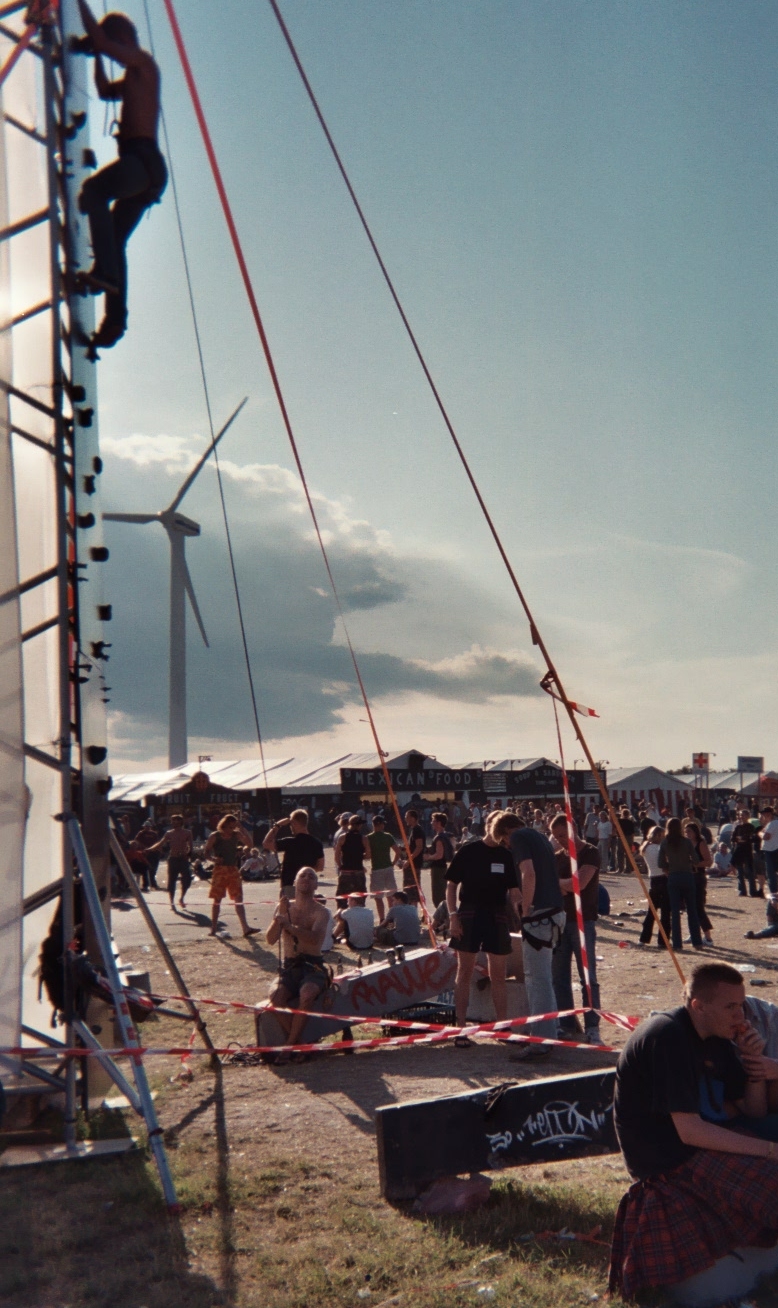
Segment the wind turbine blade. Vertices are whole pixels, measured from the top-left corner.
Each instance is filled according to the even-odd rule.
[[[173,512],[178,507],[212,452],[239,414],[247,402],[249,397],[245,397],[216,435],[204,453],[187,477],[167,510],[168,513]]]
[[[195,595],[192,581],[186,561],[184,559],[184,583],[185,589],[190,601],[195,618],[206,648],[210,648],[202,619]]]
[[[101,515],[104,521],[114,521],[139,524],[145,524],[159,520],[159,514],[136,514],[105,512]]]

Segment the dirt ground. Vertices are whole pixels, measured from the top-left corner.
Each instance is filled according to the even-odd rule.
[[[348,1057],[324,1055],[301,1067],[224,1068],[225,1116],[233,1157],[247,1160],[282,1155],[288,1165],[310,1165],[339,1176],[347,1159],[349,1175],[358,1177],[374,1201],[378,1203],[374,1111],[380,1105],[445,1094],[517,1079],[556,1075],[614,1064],[614,1057],[590,1049],[560,1050],[541,1063],[524,1066],[508,1062],[509,1046],[485,1041],[464,1052],[449,1046],[431,1049],[397,1049]],[[604,1009],[639,1016],[679,1003],[680,982],[668,954],[652,946],[640,949],[637,944],[645,908],[638,884],[630,876],[605,876],[613,911],[598,923],[598,965]],[[738,898],[736,883],[731,879],[710,881],[709,896],[715,948],[700,956],[688,946],[679,959],[684,968],[708,956],[756,970],[746,974],[749,991],[755,982],[764,982],[753,993],[778,1001],[778,941],[747,941],[744,932],[764,926],[764,900]],[[179,947],[177,960],[194,993],[255,1002],[265,996],[275,974],[276,958],[260,938],[250,942],[237,936],[227,941],[207,938]],[[620,1159],[608,1158],[542,1168],[513,1169],[524,1185],[541,1178],[574,1185],[588,1177],[617,1194],[629,1181]],[[165,1124],[182,1121],[182,1131],[197,1130],[202,1066],[192,1086],[178,1086],[161,1108]],[[211,1013],[208,1027],[217,1044],[254,1041],[250,1015]],[[164,966],[155,954],[145,956],[155,989],[166,990]],[[620,1028],[603,1023],[604,1039],[617,1051],[627,1037]],[[144,1037],[156,1044],[158,1035],[174,1035],[173,1024],[162,1020],[158,1026],[145,1028]]]
[[[42,1169],[25,1169],[26,1181],[5,1182],[0,1215],[0,1298],[12,1308],[101,1308],[162,1308],[172,1302],[187,1308],[319,1308],[365,1302],[421,1308],[480,1301],[486,1285],[497,1308],[522,1302],[541,1308],[596,1300],[604,1294],[610,1224],[628,1178],[619,1156],[508,1170],[500,1175],[489,1208],[464,1221],[424,1220],[379,1198],[373,1113],[378,1106],[518,1080],[614,1065],[615,1056],[593,1049],[557,1050],[548,1060],[527,1066],[509,1063],[510,1046],[484,1041],[465,1051],[448,1046],[318,1056],[303,1066],[225,1066],[215,1072],[197,1055],[192,1082],[177,1080],[181,1060],[149,1059],[149,1069],[183,1212],[172,1227],[167,1225],[149,1158],[59,1166],[68,1180],[47,1234],[29,1249],[24,1235],[32,1206],[37,1227],[51,1200]],[[666,952],[636,946],[645,906],[631,877],[606,876],[613,914],[598,923],[598,964],[604,1009],[640,1016],[679,1003],[680,981]],[[204,928],[201,937],[176,946],[176,960],[193,994],[255,1002],[266,996],[278,963],[263,937],[208,938]],[[688,947],[679,959],[685,967],[709,957],[756,969],[745,974],[749,990],[778,1003],[778,941],[746,941],[743,932],[764,926],[764,901],[739,898],[734,880],[710,882],[709,902],[716,948],[699,956]],[[254,1043],[250,1014],[209,1012],[208,1027],[217,1045]],[[154,991],[170,994],[173,988],[159,954],[137,945],[123,952],[123,960],[150,972]],[[159,1046],[184,1043],[190,1028],[163,1017],[142,1027],[144,1044]],[[125,1258],[97,1255],[103,1230],[106,1246],[120,1221]],[[563,1244],[541,1234],[565,1226],[594,1239]],[[606,1041],[617,1051],[626,1037],[619,1028],[602,1024]],[[88,1201],[90,1236],[74,1226],[80,1203]],[[756,1302],[776,1303],[774,1288],[759,1293]],[[128,1112],[123,1129],[144,1135]]]

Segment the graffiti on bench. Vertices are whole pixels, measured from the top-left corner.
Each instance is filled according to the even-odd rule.
[[[350,985],[350,1002],[352,1013],[360,1015],[374,1015],[392,1011],[435,996],[450,983],[456,960],[451,951],[439,951],[435,950],[392,967],[385,966],[374,972],[365,970],[361,978]],[[402,1000],[401,1005],[393,1002],[397,996]]]
[[[438,1177],[618,1151],[612,1105],[615,1074],[612,1068],[506,1085],[438,1098],[379,1108],[376,1115],[379,1165],[382,1193],[388,1198],[409,1198]]]
[[[522,1144],[528,1137],[533,1146],[555,1144],[591,1142],[601,1135],[606,1125],[608,1113],[612,1112],[612,1106],[604,1112],[595,1107],[588,1114],[581,1111],[578,1104],[565,1101],[552,1101],[539,1110],[528,1115],[521,1127],[514,1133],[510,1131],[487,1135],[492,1155],[509,1148],[514,1139]]]

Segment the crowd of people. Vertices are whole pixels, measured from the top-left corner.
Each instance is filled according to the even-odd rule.
[[[331,838],[337,873],[335,912],[319,891],[326,852],[322,841],[308,831],[308,812],[299,808],[266,830],[261,851],[280,860],[280,895],[265,941],[280,945],[281,965],[270,999],[287,1013],[277,1014],[289,1045],[299,1042],[307,1015],[332,979],[324,957],[338,942],[358,955],[420,944],[426,923],[458,953],[454,995],[457,1025],[465,1027],[475,969],[483,957],[497,1020],[507,1017],[507,970],[518,950],[530,1014],[569,1014],[533,1024],[533,1035],[600,1043],[596,923],[603,906],[600,872],[630,872],[633,858],[648,878],[651,903],[674,949],[706,950],[715,943],[705,901],[708,876],[736,876],[740,895],[765,896],[768,923],[755,937],[778,936],[778,819],[769,804],[756,816],[741,806],[714,838],[701,813],[690,808],[679,817],[646,806],[616,813],[624,858],[613,857],[611,820],[595,803],[577,810],[572,834],[561,804],[492,804],[454,817],[449,808],[406,808],[402,838],[381,811],[339,813]],[[778,1007],[747,995],[741,973],[725,962],[704,962],[692,969],[680,1008],[650,1017],[629,1037],[617,1065],[614,1117],[619,1144],[634,1182],[619,1206],[611,1255],[610,1288],[628,1298],[647,1287],[674,1285],[738,1246],[778,1241],[773,1188],[778,1182]],[[251,935],[242,901],[241,857],[261,852],[235,814],[221,818],[205,845],[215,864],[211,880],[212,932],[225,895],[232,899],[245,935]],[[127,843],[128,857],[142,856],[150,886],[161,854],[168,853],[168,894],[185,904],[193,842],[182,815],[161,832],[148,825]],[[571,838],[578,870],[587,971],[573,892]],[[508,1055],[515,1060],[549,1057],[550,1047],[529,1042]],[[573,964],[584,996],[583,1031],[574,1015]],[[651,945],[655,920],[649,909],[642,926],[640,945]],[[422,869],[429,870],[434,918],[421,891]],[[463,1032],[454,1041],[460,1049],[473,1044]]]
[[[525,978],[532,1013],[557,1009],[572,1007],[571,969],[573,960],[584,984],[578,925],[574,910],[565,817],[561,802],[495,801],[405,807],[401,837],[391,814],[369,805],[335,815],[331,841],[337,871],[336,912],[330,915],[333,937],[353,949],[415,945],[429,927],[465,955],[456,932],[467,922],[474,893],[469,879],[457,906],[455,890],[461,868],[484,856],[481,850],[465,853],[469,846],[510,849],[517,883],[501,908],[512,931],[521,935]],[[648,947],[654,937],[655,911],[663,929],[655,934],[661,950],[671,937],[673,949],[713,947],[713,925],[706,909],[708,877],[738,875],[738,894],[767,898],[767,924],[759,937],[778,934],[778,821],[770,804],[754,817],[746,806],[735,811],[714,838],[699,808],[691,806],[678,818],[646,801],[632,810],[625,805],[617,812],[619,834],[607,812],[593,800],[572,805],[593,1010],[600,1005],[594,942],[597,916],[606,907],[607,893],[599,884],[600,872],[631,874],[632,860],[648,881],[649,906],[638,943]],[[308,811],[300,808],[268,827],[258,847],[256,828],[228,812],[208,832],[200,857],[213,860],[209,896],[212,901],[211,935],[217,932],[221,904],[230,897],[244,935],[252,935],[243,907],[243,880],[252,879],[258,866],[276,866],[283,899],[292,897],[297,873],[306,867],[320,877],[325,865],[324,842],[310,832]],[[192,877],[194,838],[182,815],[174,814],[163,831],[149,819],[124,846],[127,857],[144,890],[155,888],[160,858],[167,855],[167,890],[172,908],[184,908]],[[419,916],[422,868],[430,870],[432,921],[424,922]],[[492,988],[500,1004],[499,964],[491,962]],[[588,1033],[598,1039],[596,1018],[587,1014]],[[464,994],[466,965],[461,962],[460,989]],[[476,952],[500,954],[481,944]]]

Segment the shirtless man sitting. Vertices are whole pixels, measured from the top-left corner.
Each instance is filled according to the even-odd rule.
[[[271,947],[282,938],[284,965],[277,985],[270,996],[271,1002],[282,1007],[289,1006],[306,1011],[293,1014],[277,1014],[277,1020],[286,1034],[288,1045],[297,1043],[306,1020],[305,1014],[328,984],[328,976],[322,956],[322,946],[328,924],[328,911],[314,898],[319,879],[312,868],[304,867],[297,873],[294,884],[294,898],[291,902],[282,894],[272,920],[267,929],[266,940]]]
[[[92,348],[113,346],[125,332],[127,319],[127,284],[126,243],[148,207],[159,202],[167,184],[167,167],[157,144],[157,130],[160,111],[160,71],[152,55],[140,47],[135,26],[124,13],[108,13],[98,24],[85,0],[77,0],[89,44],[77,43],[76,48],[95,55],[95,85],[102,100],[121,102],[118,136],[119,160],[99,170],[83,184],[79,198],[79,209],[88,216],[94,256],[93,268],[81,276],[82,283],[92,294],[106,294],[104,319],[91,341]],[[102,55],[124,67],[124,77],[114,82],[108,80],[102,62]]]

